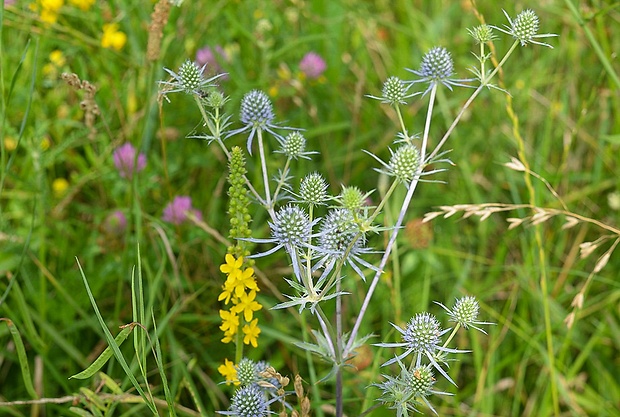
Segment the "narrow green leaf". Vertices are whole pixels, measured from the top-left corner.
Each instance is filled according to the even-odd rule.
[[[68,379],[85,379],[89,378],[102,368],[113,355],[114,353],[111,347],[109,345],[97,358],[93,363],[84,370],[77,374],[73,375]],[[135,322],[130,324],[123,327],[120,333],[116,336],[115,341],[119,347],[120,347],[127,338],[135,326]]]
[[[162,354],[160,346],[159,339],[157,335],[157,329],[154,315],[151,309],[151,313],[154,329],[155,355],[154,355],[156,362],[161,378],[166,400],[168,407],[169,412],[169,416],[176,417],[176,412],[174,406],[174,400],[171,394],[162,361]]]
[[[30,374],[28,360],[22,339],[17,328],[11,320],[6,318],[0,318],[0,321],[6,322],[13,339],[20,364],[21,371],[25,387],[32,399],[35,399],[39,398],[34,388]]]
[[[84,417],[94,417],[93,414],[86,410],[75,407],[70,407],[69,410],[73,413],[79,416]]]
[[[106,411],[107,407],[103,400],[94,392],[88,388],[82,387],[79,391],[85,396],[87,400],[91,405],[91,411],[98,414],[97,411],[101,412],[102,411]],[[93,408],[93,406],[96,407],[97,408]]]
[[[148,407],[154,415],[158,415],[157,409],[152,399],[147,396],[135,377],[126,361],[102,317],[90,288],[87,280],[78,258],[76,256],[76,261],[90,301],[104,334],[109,346],[112,347],[115,357],[138,392],[145,402]]]
[[[106,387],[113,393],[117,395],[122,395],[123,391],[121,387],[110,377],[106,374],[102,372],[99,372],[99,376]]]

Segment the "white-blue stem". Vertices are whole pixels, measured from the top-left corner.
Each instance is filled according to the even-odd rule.
[[[430,126],[436,93],[437,87],[436,82],[431,89],[429,103],[420,153],[421,155],[421,162],[418,173],[411,182],[401,207],[399,215],[381,261],[369,288],[353,328],[346,346],[343,352],[343,358],[348,357],[353,345],[360,326],[366,312],[382,273],[389,258],[391,251],[404,220],[405,215],[418,184],[423,170],[427,144],[430,130]]]

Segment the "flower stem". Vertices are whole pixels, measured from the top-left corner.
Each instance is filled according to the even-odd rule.
[[[271,212],[273,211],[273,202],[271,198],[270,188],[268,178],[264,146],[263,140],[262,129],[257,129],[257,135],[259,148],[259,152],[264,185],[265,197],[264,203],[267,209]]]

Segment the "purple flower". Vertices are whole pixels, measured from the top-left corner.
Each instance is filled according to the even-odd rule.
[[[146,167],[146,156],[140,152],[136,160],[136,149],[129,142],[115,149],[113,156],[115,166],[119,172],[120,176],[124,178],[131,179],[134,172],[140,172]],[[134,166],[135,161],[138,164]]]
[[[118,209],[107,216],[103,224],[103,228],[106,233],[110,235],[114,235],[118,236],[123,234],[127,226],[127,219],[123,212]]]
[[[299,68],[307,77],[311,79],[315,79],[321,76],[326,69],[326,64],[321,56],[314,52],[308,52],[302,59],[299,64]]]
[[[192,213],[197,219],[202,220],[202,215],[200,211],[192,207],[191,197],[187,196],[178,196],[164,208],[162,219],[173,224],[180,224],[187,220],[187,214]]]
[[[223,69],[220,63],[228,61],[227,54],[221,46],[218,45],[213,48],[206,46],[196,51],[195,63],[200,67],[206,66],[205,74],[218,74],[223,73]],[[221,79],[227,79],[228,75],[223,75]]]

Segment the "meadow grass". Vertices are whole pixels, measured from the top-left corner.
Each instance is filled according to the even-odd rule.
[[[278,121],[304,128],[309,148],[321,153],[293,166],[296,179],[318,169],[338,194],[342,183],[376,191],[370,197],[376,205],[388,183],[371,169],[378,165],[363,149],[385,159],[399,126],[394,110],[364,96],[380,96],[382,83],[392,74],[407,80],[430,48],[438,44],[451,50],[458,78],[471,77],[473,42],[464,29],[486,22],[500,26],[508,22],[495,2],[437,1],[187,2],[171,9],[156,59],[146,57],[153,2],[99,2],[84,11],[67,1],[54,23],[41,22],[42,8],[32,11],[20,0],[1,9],[0,41],[0,415],[212,415],[228,408],[234,389],[216,369],[236,352],[222,341],[219,294],[226,276],[219,271],[230,244],[225,154],[217,147],[189,137],[200,130],[200,114],[191,98],[179,94],[158,102],[159,80],[168,79],[163,67],[176,69],[205,45],[221,45],[230,59],[221,64],[229,79],[221,82],[231,99],[225,107],[237,129],[240,100],[252,88],[270,93]],[[459,388],[441,379],[436,388],[455,395],[429,398],[438,415],[481,416],[620,415],[620,289],[615,245],[619,210],[620,85],[614,52],[620,48],[620,9],[615,2],[593,2],[576,10],[569,0],[505,5],[510,16],[533,7],[541,20],[541,33],[555,33],[551,49],[531,45],[517,50],[499,76],[500,86],[510,92],[484,91],[471,106],[446,145],[453,166],[420,184],[359,333],[382,335],[366,344],[343,374],[344,413],[353,417],[377,405],[383,364],[394,353],[370,343],[399,340],[390,322],[402,326],[415,314],[427,310],[442,318],[437,301],[447,305],[463,295],[477,296],[488,335],[472,332],[457,334],[456,346],[473,351],[452,363],[448,372]],[[292,275],[285,255],[255,259],[260,301],[258,347],[246,351],[251,360],[266,360],[285,377],[300,375],[314,415],[334,415],[335,382],[318,382],[332,368],[294,344],[308,340],[312,317],[295,309],[269,310],[291,292],[282,278]],[[439,90],[429,142],[437,144],[469,95],[465,88]],[[113,151],[128,141],[147,156],[146,168],[129,179],[121,177],[113,162]],[[176,225],[162,220],[164,207],[178,195],[188,195],[203,219]],[[299,78],[298,63],[308,51],[317,51],[327,62],[326,72],[317,80]],[[411,132],[423,131],[427,101],[417,99],[402,110]],[[101,47],[102,27],[114,21],[127,37],[122,49]],[[346,298],[346,311],[359,311],[367,286],[360,280]],[[268,213],[253,209],[252,236],[269,236]],[[73,73],[97,87],[93,102],[88,92],[64,81],[61,73]],[[479,215],[487,203],[508,204],[483,221],[456,204],[472,204]],[[393,225],[401,206],[392,202],[385,207],[381,221]],[[106,222],[115,210],[122,210],[128,226],[118,229]],[[261,183],[260,166],[248,157],[247,178]],[[564,212],[535,219],[536,207]],[[511,44],[505,38],[494,43],[500,57]],[[371,245],[381,249],[390,235],[375,235]],[[378,416],[395,414],[381,405],[366,415]],[[245,149],[245,137],[236,136],[226,141]],[[582,258],[587,242],[597,242],[591,255]],[[504,165],[518,157],[525,169]],[[441,214],[426,223],[421,220],[431,211]],[[68,378],[87,369],[87,379]],[[108,361],[97,359],[109,345]],[[407,189],[395,191],[402,201]],[[572,228],[561,228],[574,217]]]

